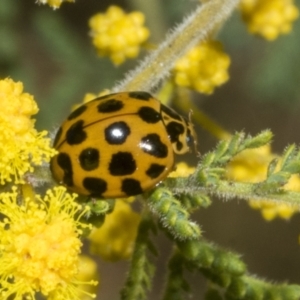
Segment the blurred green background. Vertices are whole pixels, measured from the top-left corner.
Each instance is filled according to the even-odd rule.
[[[34,0],[1,0],[0,9],[0,78],[11,77],[14,81],[23,81],[26,92],[33,94],[41,110],[36,118],[38,129],[54,130],[68,114],[72,105],[81,102],[85,93],[90,92],[97,93],[106,88],[112,87],[117,80],[121,80],[126,72],[136,65],[136,61],[132,60],[117,68],[106,58],[97,57],[88,34],[88,20],[93,14],[105,11],[110,4],[118,4],[129,11],[142,10],[146,15],[146,23],[152,31],[151,42],[158,43],[163,39],[167,29],[180,22],[183,16],[194,8],[196,1],[173,0],[98,1],[94,0],[77,0],[75,4],[65,2],[60,9],[54,11],[47,6],[37,5]],[[300,61],[299,57],[300,45],[300,21],[295,21],[293,32],[272,42],[268,42],[262,39],[248,34],[238,12],[224,26],[218,37],[224,45],[224,49],[231,56],[230,81],[220,88],[211,96],[197,95],[194,100],[203,111],[216,120],[226,129],[232,132],[242,130],[253,135],[266,128],[270,128],[276,136],[272,145],[274,152],[281,153],[285,146],[291,143],[300,144]],[[259,212],[250,209],[244,201],[227,201],[215,199],[213,205],[207,209],[199,211],[194,217],[202,227],[205,237],[225,247],[241,253],[249,267],[249,271],[261,277],[274,281],[286,281],[300,284],[300,247],[298,243],[300,215],[296,215],[289,221],[277,220],[268,223],[262,219]],[[118,293],[125,276],[127,261],[112,264],[99,261],[99,270],[101,278],[101,287],[97,299],[118,299]],[[206,283],[200,275],[193,274],[188,276],[193,284],[193,293],[189,299],[202,299]],[[217,140],[198,126],[199,146],[201,154],[215,146]],[[163,265],[169,255],[170,243],[160,234],[156,239],[162,254],[159,259],[159,266]],[[165,268],[159,267],[155,280],[155,287],[149,298],[156,299],[164,280]],[[298,0],[297,5],[300,9],[300,4]]]

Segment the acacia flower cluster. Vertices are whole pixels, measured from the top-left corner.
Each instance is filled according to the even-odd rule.
[[[230,59],[228,55],[223,52],[222,45],[220,42],[209,40],[210,41],[203,42],[194,47],[182,57],[176,61],[173,71],[174,79],[175,83],[179,86],[187,87],[205,94],[211,94],[217,86],[224,84],[229,78],[228,70],[230,63]]]
[[[0,291],[1,299],[7,299],[12,296],[17,300],[25,299],[36,299],[36,294],[40,293],[54,300],[72,300],[79,299],[78,295],[82,292],[78,287],[79,282],[76,278],[79,272],[79,255],[82,244],[79,238],[82,233],[82,229],[90,227],[80,221],[80,217],[87,212],[88,207],[84,209],[74,201],[75,196],[68,195],[63,187],[57,187],[52,190],[48,190],[44,198],[36,194],[35,199],[26,198],[23,204],[19,205],[19,197],[16,187],[11,193],[0,193],[0,210],[3,218],[0,224]],[[95,284],[95,282],[86,282],[86,284]]]
[[[85,255],[80,255],[79,258],[79,267],[78,265],[79,272],[77,276],[76,275],[76,280],[80,283],[77,285],[79,293],[78,298],[81,300],[90,300],[94,298],[96,294],[98,287],[96,284],[97,281],[99,286],[100,284],[100,276],[98,270],[96,261],[89,256]],[[93,283],[88,285],[87,286],[86,282]]]
[[[116,6],[110,6],[105,13],[98,13],[91,18],[89,22],[93,44],[96,48],[99,55],[102,56],[109,56],[115,65],[118,65],[124,62],[126,58],[136,58],[140,50],[140,45],[144,43],[149,37],[149,30],[143,26],[144,22],[144,15],[140,12],[132,12],[127,14],[120,8]]]
[[[0,154],[0,184],[13,181],[16,183],[24,183],[23,177],[26,172],[32,172],[34,169],[34,165],[42,165],[43,162],[48,162],[55,153],[55,150],[50,147],[50,139],[46,137],[47,131],[38,132],[34,127],[35,120],[30,117],[38,112],[38,108],[32,95],[23,92],[23,84],[20,82],[14,82],[10,77],[0,81],[0,103],[1,107],[0,116],[0,139],[1,143]]]
[[[248,29],[251,33],[259,35],[270,41],[274,40],[281,34],[286,34],[290,32],[292,28],[292,23],[298,18],[299,14],[299,10],[295,5],[293,0],[241,0],[241,9],[244,21],[246,22]]]
[[[94,281],[80,281],[78,275],[80,271],[79,262],[79,255],[82,244],[80,238],[82,230],[91,226],[81,222],[80,218],[88,211],[88,207],[83,208],[73,200],[77,197],[68,194],[63,187],[54,188],[54,190],[48,190],[45,197],[36,194],[30,184],[25,184],[24,176],[29,172],[33,172],[35,165],[45,165],[45,170],[47,174],[47,163],[56,151],[50,147],[50,139],[46,137],[47,131],[39,132],[34,128],[35,121],[30,117],[39,111],[32,95],[23,92],[23,84],[8,78],[0,81],[0,101],[2,109],[0,113],[1,143],[0,174],[1,184],[12,182],[20,186],[13,188],[12,192],[0,192],[0,211],[2,218],[0,224],[0,299],[7,299],[11,297],[17,300],[25,299],[36,299],[36,294],[41,294],[52,300],[65,299],[78,299],[83,294],[94,296],[79,286],[82,284],[95,285]]]

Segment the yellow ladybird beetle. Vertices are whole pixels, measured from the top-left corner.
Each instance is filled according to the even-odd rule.
[[[81,195],[106,198],[125,197],[140,194],[152,188],[164,179],[173,168],[174,162],[174,154],[183,154],[188,152],[196,139],[193,125],[173,110],[162,104],[149,93],[137,91],[138,92],[124,92],[112,94],[97,98],[79,107],[71,113],[57,132],[54,142],[54,147],[59,153],[52,158],[50,166],[54,179],[61,184],[65,185],[67,189]]]

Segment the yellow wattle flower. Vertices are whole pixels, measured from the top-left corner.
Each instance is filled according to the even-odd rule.
[[[142,44],[149,38],[149,30],[143,26],[144,22],[144,15],[140,12],[133,12],[126,14],[122,9],[117,6],[110,6],[104,14],[100,13],[93,16],[89,21],[89,26],[91,30],[92,42],[100,56],[108,56],[116,66],[122,63],[128,58],[135,58],[139,53],[141,44]]]
[[[0,153],[0,184],[13,181],[16,183],[24,183],[23,177],[26,172],[32,172],[35,165],[40,165],[44,162],[48,162],[55,153],[55,150],[50,148],[50,139],[46,137],[47,131],[38,132],[34,127],[35,120],[30,117],[38,112],[38,107],[32,95],[23,92],[23,84],[20,82],[15,82],[11,79],[7,78],[0,81],[0,104],[1,108],[0,115],[0,140],[1,144]]]
[[[98,286],[99,285],[99,272],[97,269],[97,265],[96,261],[89,257],[85,255],[80,255],[79,258],[79,272],[76,278],[79,282],[78,288],[82,290],[83,291],[79,292],[79,296],[80,300],[89,300],[93,299],[96,292],[98,288],[99,287],[95,285],[87,285],[83,283],[90,282],[98,282]]]
[[[292,28],[292,23],[297,19],[299,15],[299,11],[293,0],[242,0],[240,5],[242,13],[243,18],[247,25],[249,32],[259,35],[270,41],[274,40],[281,34],[286,34],[290,32]]]
[[[222,45],[220,42],[210,40],[197,45],[193,48],[176,62],[173,71],[174,80],[177,85],[190,88],[205,94],[211,94],[215,88],[225,83],[229,79],[228,71],[230,60],[229,56],[223,52]]]
[[[0,212],[3,218],[0,224],[0,299],[7,299],[11,296],[16,300],[28,299],[32,300],[36,299],[36,294],[40,293],[52,300],[80,300],[79,296],[82,291],[78,286],[77,276],[79,271],[79,255],[82,244],[79,238],[83,229],[90,226],[80,222],[80,217],[87,212],[88,207],[84,209],[74,201],[75,195],[70,196],[63,187],[58,187],[48,191],[43,199],[38,194],[34,199],[26,198],[21,206],[16,187],[11,193],[0,193]],[[94,285],[94,281],[84,283]]]

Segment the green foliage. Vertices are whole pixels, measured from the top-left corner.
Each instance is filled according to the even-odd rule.
[[[158,216],[161,223],[166,229],[175,239],[184,240],[190,239],[194,239],[199,237],[201,232],[199,226],[194,222],[189,220],[189,212],[181,204],[172,194],[169,190],[163,188],[159,188],[150,193],[147,200],[147,204],[149,208],[154,214]]]
[[[90,207],[90,212],[93,216],[94,213],[96,216],[105,214],[110,213],[113,211],[115,204],[115,199],[108,199],[104,200],[94,199],[89,199],[89,201],[84,204]],[[86,200],[86,197],[85,198]]]
[[[299,150],[293,145],[289,146],[284,152],[281,160],[275,159],[270,163],[266,180],[256,183],[250,183],[238,182],[226,179],[226,166],[235,156],[244,150],[259,147],[268,144],[272,138],[272,133],[268,130],[266,130],[253,137],[245,137],[244,133],[236,133],[229,141],[222,141],[217,145],[216,149],[204,155],[198,164],[195,172],[187,178],[180,178],[178,179],[170,178],[165,181],[165,186],[174,193],[180,195],[189,195],[185,198],[193,199],[193,210],[197,204],[205,206],[209,203],[208,201],[198,202],[197,197],[203,198],[203,195],[213,195],[220,196],[226,199],[232,199],[237,198],[246,200],[253,199],[259,199],[281,201],[295,205],[300,205],[300,193],[281,189],[287,182],[291,175],[299,173],[300,169],[300,157]]]
[[[208,242],[203,239],[190,241],[182,242],[178,242],[177,245],[185,259],[191,263],[196,268],[200,270],[209,270],[208,274],[219,276],[223,276],[225,273],[229,276],[240,276],[244,274],[247,268],[238,255],[226,250],[220,248]]]
[[[246,138],[244,132],[237,133],[233,136],[231,140],[225,141],[221,141],[217,146],[215,150],[204,155],[201,160],[194,175],[191,177],[191,181],[197,181],[198,184],[202,185],[209,186],[217,184],[220,179],[224,177],[226,171],[225,166],[234,156],[238,154],[242,151],[246,149],[250,149],[259,147],[264,145],[270,142],[273,136],[269,130],[266,130],[254,137],[248,136]]]
[[[206,299],[246,300],[262,300],[266,299],[295,300],[300,298],[300,286],[296,285],[280,284],[272,284],[256,278],[256,276],[250,276],[247,272],[246,266],[238,255],[211,244],[201,239],[202,240],[182,242],[178,243],[181,255],[185,258],[186,265],[200,272],[218,287],[224,295],[224,299],[219,292],[214,289],[209,291],[206,295]]]
[[[279,299],[282,300],[295,300],[299,299],[300,295],[300,288],[298,285],[278,284],[272,284],[258,279],[254,277],[246,276],[242,276],[239,278],[234,278],[228,288],[225,294],[225,300],[262,300],[266,299],[275,300]]]
[[[282,156],[280,160],[275,159],[269,164],[267,176],[266,180],[257,184],[256,192],[261,193],[279,192],[282,191],[282,188],[288,181],[293,174],[300,174],[300,153],[299,149],[297,149],[295,145],[290,145],[292,146],[287,147]]]
[[[205,194],[199,193],[193,195],[185,193],[177,195],[176,194],[176,198],[178,198],[182,206],[186,208],[189,212],[193,211],[199,208],[199,207],[206,208],[211,205],[211,200],[209,196]]]
[[[125,284],[121,292],[121,300],[134,300],[138,299],[141,300],[146,299],[147,292],[150,288],[152,283],[152,278],[154,274],[155,267],[151,262],[148,256],[149,249],[151,253],[156,256],[157,255],[157,251],[155,247],[152,243],[149,236],[151,232],[155,232],[155,226],[151,218],[151,215],[146,211],[145,211],[141,222],[138,230],[138,234],[136,239],[135,246],[131,260],[131,265],[127,277]]]
[[[185,238],[177,239],[178,236],[186,235],[185,231],[181,230],[182,226],[175,224],[184,216],[184,227],[192,223],[187,219],[189,210],[193,210],[200,207],[207,207],[210,203],[210,198],[206,195],[213,194],[227,198],[241,198],[246,199],[259,198],[275,200],[279,200],[300,205],[300,193],[282,190],[282,187],[292,175],[300,172],[300,151],[293,145],[289,146],[284,152],[281,158],[272,161],[269,166],[266,180],[259,183],[242,183],[226,180],[226,166],[235,156],[244,150],[258,147],[268,144],[272,138],[272,133],[267,130],[253,137],[245,137],[244,133],[236,133],[231,140],[220,142],[215,149],[202,157],[194,174],[187,178],[169,178],[165,183],[165,188],[158,188],[151,195],[147,201],[151,210],[163,220],[164,224],[176,243],[179,251],[175,253],[170,262],[168,280],[164,300],[171,299],[184,299],[185,292],[188,291],[184,277],[184,271],[196,270],[203,275],[219,289],[209,290],[206,295],[206,299],[246,300],[285,299],[298,299],[300,286],[284,284],[271,284],[248,274],[246,266],[239,255],[219,247],[201,238]],[[172,190],[176,194],[176,198],[172,194],[168,189]],[[187,207],[187,211],[183,212],[183,207]],[[180,204],[175,198],[181,199]],[[168,212],[172,217],[168,218]]]
[[[186,295],[190,290],[190,287],[188,283],[184,278],[184,271],[186,268],[186,263],[184,259],[181,254],[177,251],[174,251],[174,255],[170,258],[168,266],[169,268],[169,272],[167,281],[164,293],[163,300],[184,300],[187,298]]]

